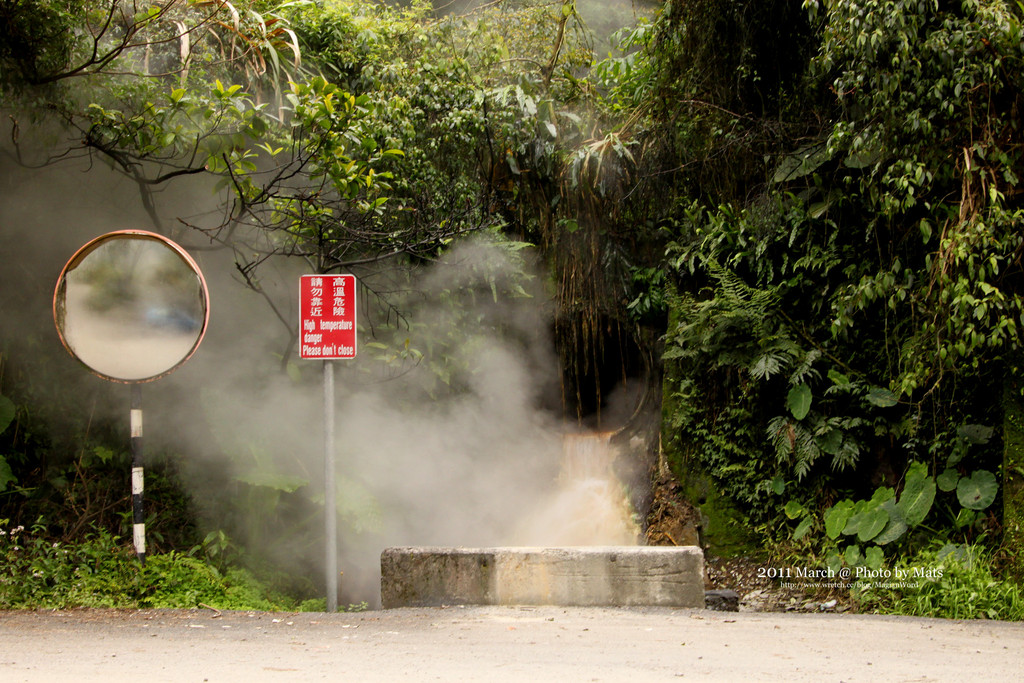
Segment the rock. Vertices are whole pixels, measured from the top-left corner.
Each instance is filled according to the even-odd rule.
[[[655,482],[653,497],[647,517],[646,544],[650,546],[701,546],[701,512],[684,498],[681,485],[671,475],[663,475]]]
[[[739,611],[739,596],[736,591],[729,589],[722,589],[718,590],[709,590],[705,591],[705,608],[710,610],[719,611]]]

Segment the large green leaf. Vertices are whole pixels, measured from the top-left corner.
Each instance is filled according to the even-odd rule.
[[[986,470],[978,470],[969,476],[961,478],[957,486],[957,497],[963,507],[973,510],[983,510],[994,502],[998,489],[998,484],[994,474]]]
[[[838,502],[825,513],[824,519],[826,534],[830,539],[834,540],[838,538],[845,528],[853,510],[853,503],[848,500]]]
[[[879,505],[887,501],[895,499],[895,491],[893,488],[883,486],[876,489],[869,502]]]
[[[936,482],[939,490],[946,492],[954,491],[956,489],[959,479],[959,473],[954,469],[948,468],[938,476]]]
[[[815,437],[815,442],[821,450],[823,452],[829,455],[836,455],[839,451],[843,442],[843,435],[841,431],[833,428],[830,428],[819,436]]]
[[[10,483],[16,483],[17,479],[13,474],[9,464],[3,456],[0,456],[0,491],[4,491]]]
[[[837,551],[833,549],[826,557],[826,565],[833,575],[834,574],[838,573],[843,563],[843,556]]]
[[[885,495],[891,493],[891,489],[879,489],[870,501],[858,501],[852,509],[852,513],[847,523],[843,529],[843,535],[856,535],[859,540],[863,542],[873,539],[883,531],[889,522],[889,514],[884,506],[887,501],[891,500],[891,496],[887,497]]]
[[[930,510],[936,494],[936,484],[934,479],[929,476],[927,466],[919,462],[915,462],[910,465],[906,476],[904,489],[897,505],[908,527],[915,527],[922,523]]]
[[[898,401],[897,396],[891,391],[882,387],[872,386],[865,397],[868,402],[877,407],[890,407],[896,405]]]
[[[785,505],[784,510],[785,513],[789,519],[795,519],[806,513],[804,506],[799,501],[791,500]]]
[[[884,559],[884,555],[882,549],[877,546],[870,546],[865,551],[864,563],[869,569],[876,570],[881,569]]]
[[[4,432],[13,420],[16,413],[16,409],[14,403],[7,397],[0,395],[0,433]]]
[[[801,148],[791,155],[782,158],[772,177],[772,183],[783,183],[810,174],[831,158],[828,146],[818,142]]]
[[[863,542],[873,539],[883,531],[889,522],[889,513],[881,506],[877,506],[869,509],[864,512],[865,517],[861,522],[857,535],[858,539]]]
[[[792,536],[793,540],[797,541],[807,534],[807,533],[812,527],[814,519],[812,516],[808,515],[803,518],[794,531]]]
[[[971,424],[965,424],[957,429],[957,434],[969,442],[974,445],[986,445],[994,434],[994,428],[985,425]]]
[[[843,374],[833,368],[829,370],[827,376],[837,386],[846,386],[850,384],[850,380],[847,375]]]
[[[859,532],[861,524],[864,519],[864,512],[868,505],[868,501],[862,500],[856,502],[850,510],[850,515],[841,532],[845,535],[854,535]]]
[[[891,499],[886,501],[881,505],[885,509],[889,516],[888,522],[881,532],[873,539],[874,543],[881,545],[885,545],[898,539],[904,535],[908,529],[908,526],[895,502]]]
[[[805,384],[801,384],[790,389],[787,398],[787,406],[794,418],[801,421],[809,412],[812,399],[812,393],[810,387]]]

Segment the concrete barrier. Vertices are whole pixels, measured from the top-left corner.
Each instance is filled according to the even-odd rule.
[[[490,548],[404,547],[388,548],[381,555],[381,595],[383,608],[461,604],[486,605],[638,606],[704,607],[703,554],[699,547],[596,546],[592,547],[504,547]]]

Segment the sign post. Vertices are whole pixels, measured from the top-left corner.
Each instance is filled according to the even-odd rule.
[[[334,368],[331,360],[355,358],[356,352],[356,318],[355,279],[353,275],[302,275],[300,285],[300,357],[306,359],[319,359],[323,361],[324,413],[325,538],[325,571],[327,612],[337,611],[337,530],[335,457],[334,450]]]

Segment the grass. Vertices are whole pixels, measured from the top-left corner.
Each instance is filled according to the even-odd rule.
[[[66,544],[45,539],[40,530],[27,530],[23,527],[10,527],[0,519],[0,561],[5,569],[0,574],[0,609],[60,609],[76,607],[121,608],[184,608],[207,607],[226,610],[294,611],[318,607],[317,601],[298,602],[270,588],[245,569],[230,567],[222,569],[191,555],[175,552],[147,556],[145,566],[140,566],[132,548],[119,537],[101,529],[93,529],[81,543]]]
[[[1011,621],[1024,621],[1024,587],[1015,581],[1001,578],[995,573],[990,553],[980,545],[935,545],[904,560],[897,565],[905,578],[855,585],[851,592],[861,611],[878,613],[961,619],[989,619]]]

